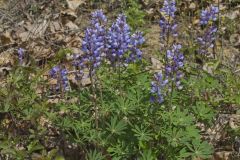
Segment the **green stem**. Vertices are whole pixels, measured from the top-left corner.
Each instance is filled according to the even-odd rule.
[[[98,112],[97,103],[96,96],[96,92],[95,88],[96,90],[95,81],[93,79],[93,74],[92,76],[93,69],[91,66],[90,70],[90,74],[89,72],[91,84],[91,89],[93,101],[93,103],[95,114],[95,124],[97,130],[98,128]]]
[[[120,63],[121,65],[120,59],[118,56],[118,67],[117,65],[118,69],[117,67],[118,71],[117,69],[118,75],[118,88],[121,96],[122,93],[121,90],[122,92],[121,83],[121,67]]]
[[[173,85],[173,81],[171,81],[171,87],[170,100],[170,107],[172,110],[172,105],[173,93],[173,89],[174,89]]]

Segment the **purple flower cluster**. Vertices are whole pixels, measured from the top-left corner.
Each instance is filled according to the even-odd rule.
[[[219,12],[219,8],[214,6],[210,6],[208,9],[202,10],[201,15],[200,21],[200,25],[205,25],[209,24],[206,28],[205,29],[203,35],[197,38],[197,41],[199,45],[199,48],[198,53],[201,54],[205,54],[205,56],[208,52],[208,49],[214,47],[214,43],[216,38],[217,28],[214,24],[212,25],[210,25],[209,23],[210,21],[214,21],[213,22],[217,20],[217,16]]]
[[[162,73],[158,73],[154,75],[154,80],[151,84],[151,92],[153,95],[154,93],[156,97],[152,97],[151,100],[155,102],[162,103],[164,99],[164,97],[163,97],[165,94],[163,92],[168,90],[171,91],[174,84],[178,89],[182,89],[181,82],[181,78],[183,77],[183,73],[181,71],[184,65],[184,56],[180,51],[180,49],[183,47],[179,44],[174,44],[171,50],[167,50],[167,62],[165,66],[165,71],[164,76]]]
[[[197,40],[198,43],[200,47],[198,53],[203,54],[204,54],[208,53],[208,49],[211,48],[215,47],[214,46],[214,43],[216,38],[217,28],[216,26],[212,26],[208,28],[207,29],[203,36],[202,37],[198,37]]]
[[[25,51],[21,48],[18,49],[18,56],[20,65],[21,64],[23,63],[24,52]]]
[[[180,51],[180,49],[183,47],[179,44],[174,44],[171,50],[167,50],[167,62],[165,66],[165,74],[167,79],[168,77],[169,81],[173,81],[178,89],[182,89],[180,81],[183,76],[181,69],[183,68],[184,64],[184,56]]]
[[[113,64],[116,65],[116,63],[129,63],[136,60],[141,58],[142,54],[141,50],[137,47],[145,42],[141,32],[137,32],[131,35],[130,28],[126,21],[126,16],[122,14],[119,15],[117,19],[107,31],[106,26],[107,20],[106,18],[101,10],[92,13],[91,26],[86,29],[85,34],[82,45],[82,51],[85,53],[81,57],[78,65],[80,65],[82,69],[84,67],[89,69],[91,75],[95,72],[95,69],[99,67],[104,59],[105,58]]]
[[[68,72],[66,68],[61,68],[60,66],[56,66],[52,68],[49,72],[50,77],[54,79],[57,79],[57,83],[56,90],[62,89],[66,91],[70,90],[69,89],[68,78],[67,76]]]
[[[113,23],[108,32],[107,38],[107,42],[108,54],[107,56],[111,62],[113,62],[120,61],[123,57],[124,53],[126,53],[129,49],[129,48],[131,41],[130,28],[127,23],[126,20],[126,16],[122,14],[120,15],[119,15],[115,23]]]
[[[219,8],[212,5],[211,7],[210,5],[210,8],[203,10],[201,12],[200,24],[202,25],[206,25],[211,21],[216,21],[217,19],[218,14],[219,12]]]
[[[114,63],[119,62],[124,62],[128,63],[134,61],[138,60],[136,59],[141,59],[142,53],[138,46],[143,44],[145,40],[144,39],[141,32],[137,32],[131,35],[130,28],[127,23],[126,20],[126,16],[122,14],[120,15],[119,15],[115,23],[113,23],[108,32],[107,37],[107,57],[110,62],[114,64]],[[124,56],[128,52],[130,52],[129,57]]]
[[[151,92],[154,96],[151,97],[151,101],[153,102],[162,103],[164,100],[164,89],[168,82],[167,78],[165,81],[163,78],[163,77],[162,73],[156,73],[154,76],[154,81],[151,82]]]
[[[164,0],[163,8],[161,9],[160,10],[160,11],[166,13],[164,14],[173,18],[175,15],[175,13],[177,9],[176,8],[176,4],[175,0]]]
[[[163,14],[164,15],[160,20],[159,24],[161,28],[162,32],[161,33],[161,38],[163,38],[165,40],[167,36],[171,35],[175,37],[178,35],[177,32],[177,25],[174,21],[175,14],[176,10],[176,5],[175,0],[164,0],[164,3],[163,8],[160,9],[160,10]]]
[[[134,33],[131,37],[130,50],[130,54],[128,58],[126,59],[126,63],[135,62],[137,60],[141,59],[142,57],[142,51],[137,47],[141,45],[145,42],[144,36],[143,38],[142,32],[138,32]]]
[[[82,51],[85,53],[82,56],[80,63],[80,65],[83,64],[89,69],[91,75],[92,74],[93,74],[96,68],[98,68],[100,65],[105,52],[105,42],[106,34],[105,25],[107,21],[106,17],[105,16],[101,10],[97,10],[99,11],[95,11],[92,15],[91,26],[87,28],[85,32],[85,36],[82,43]]]
[[[104,14],[102,10],[98,10],[92,13],[92,15],[91,24],[94,25],[105,25],[107,22],[107,18]]]

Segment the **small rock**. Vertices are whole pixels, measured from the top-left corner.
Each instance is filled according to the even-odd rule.
[[[240,35],[238,34],[232,34],[230,37],[230,42],[235,46],[240,46]]]
[[[196,4],[195,3],[191,3],[189,7],[189,8],[193,10],[196,9]]]
[[[214,157],[213,160],[230,160],[231,158],[231,152],[227,151],[220,151],[222,152],[218,152],[214,153]]]
[[[86,86],[91,84],[90,78],[86,78],[82,79],[81,84],[82,82],[82,86]]]
[[[85,0],[67,0],[68,8],[74,11],[82,4],[85,3]]]

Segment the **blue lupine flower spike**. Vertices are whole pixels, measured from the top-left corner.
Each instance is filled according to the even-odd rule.
[[[128,24],[127,25],[126,17],[124,14],[120,14],[117,19],[115,23],[113,23],[108,32],[107,37],[107,46],[108,52],[107,57],[109,61],[113,64],[116,64],[116,62],[122,62],[129,63],[141,59],[142,55],[141,51],[138,47],[143,44],[145,40],[141,32],[137,32],[131,35],[130,28]],[[130,52],[130,54],[129,55],[126,53]]]
[[[164,0],[164,3],[163,8],[160,9],[160,10],[163,14],[164,15],[160,20],[159,24],[161,29],[161,33],[160,37],[165,40],[166,40],[167,36],[169,36],[171,35],[175,37],[178,36],[177,29],[177,24],[175,22],[175,13],[177,9],[176,8],[176,4],[174,0]]]
[[[98,10],[93,13],[92,16],[91,26],[89,27],[85,30],[85,35],[82,44],[82,50],[84,53],[82,56],[81,61],[80,63],[85,65],[92,73],[88,73],[90,74],[92,74],[96,71],[94,70],[99,67],[102,61],[102,57],[103,58],[106,51],[106,35],[105,24],[107,21],[106,17],[105,16],[102,11],[103,10]]]

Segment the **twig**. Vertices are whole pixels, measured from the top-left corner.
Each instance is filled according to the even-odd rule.
[[[238,70],[234,71],[234,73],[240,72],[240,69],[236,69]]]

